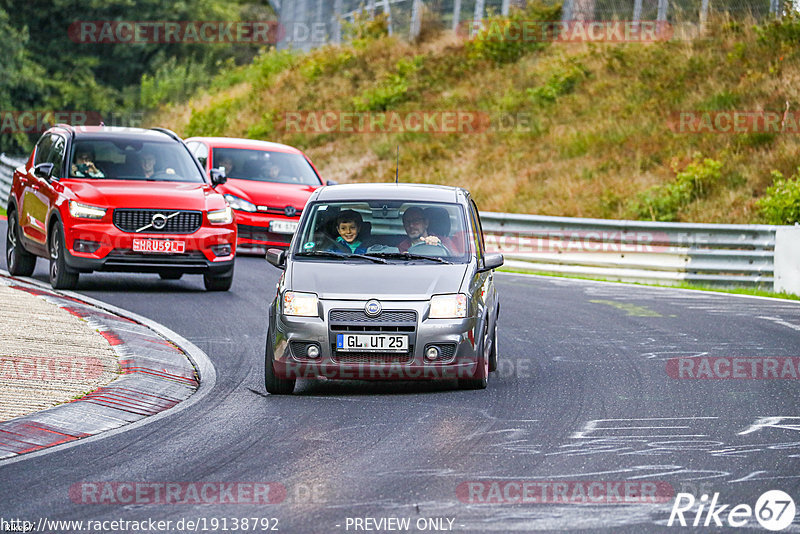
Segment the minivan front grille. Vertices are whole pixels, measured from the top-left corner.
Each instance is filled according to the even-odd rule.
[[[408,323],[416,326],[416,312],[412,311],[384,311],[376,317],[370,317],[362,310],[332,310],[330,313],[330,322],[336,322],[359,323],[369,323],[373,324],[386,323]]]

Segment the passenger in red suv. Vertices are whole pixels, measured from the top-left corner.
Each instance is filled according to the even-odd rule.
[[[58,125],[43,134],[25,165],[15,170],[7,208],[8,218],[6,253],[10,274],[27,276],[33,273],[37,256],[48,258],[50,263],[50,282],[54,288],[74,288],[80,274],[96,271],[140,272],[158,273],[163,279],[175,280],[186,274],[203,274],[206,290],[229,290],[233,278],[236,231],[233,213],[224,198],[213,189],[226,180],[215,172],[210,179],[177,135],[165,129],[139,129]]]

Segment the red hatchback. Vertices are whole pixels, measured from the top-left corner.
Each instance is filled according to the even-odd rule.
[[[15,170],[8,204],[7,265],[11,274],[25,276],[32,274],[37,256],[50,258],[50,283],[55,289],[76,287],[79,274],[95,271],[146,272],[158,273],[163,279],[177,279],[186,273],[203,274],[206,289],[216,291],[229,289],[233,278],[236,231],[233,213],[222,195],[214,190],[226,180],[216,174],[210,180],[178,136],[166,129],[142,129],[57,125],[43,135],[25,165]]]
[[[186,140],[186,144],[208,172],[223,167],[228,181],[216,190],[222,193],[236,213],[239,249],[254,249],[262,251],[270,247],[288,247],[307,200],[313,191],[325,184],[309,158],[298,149],[282,144],[246,139],[202,137],[194,137]]]

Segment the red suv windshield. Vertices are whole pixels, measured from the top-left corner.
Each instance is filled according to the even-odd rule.
[[[177,142],[144,141],[140,139],[116,137],[112,139],[77,139],[71,154],[69,172],[70,178],[171,181],[201,183],[205,182],[204,177],[187,150]]]

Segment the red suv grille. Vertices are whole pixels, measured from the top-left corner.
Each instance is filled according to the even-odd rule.
[[[133,232],[171,234],[188,234],[193,233],[201,227],[203,215],[201,211],[171,210],[133,209],[115,209],[113,216],[113,222],[116,227],[125,232]],[[156,228],[153,224],[153,217],[159,214],[166,218],[163,228]]]

